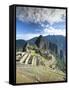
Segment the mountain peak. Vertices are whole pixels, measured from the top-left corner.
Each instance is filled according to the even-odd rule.
[[[45,47],[45,41],[42,35],[41,35],[36,39],[35,43],[37,46],[37,47],[41,49]]]
[[[41,35],[38,37],[43,38],[43,36]]]

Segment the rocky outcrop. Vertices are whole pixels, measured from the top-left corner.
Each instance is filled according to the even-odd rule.
[[[35,43],[39,49],[46,49],[47,47],[47,43],[44,39],[42,35],[41,35],[36,39]]]

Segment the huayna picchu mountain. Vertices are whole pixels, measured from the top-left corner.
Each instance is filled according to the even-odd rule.
[[[65,43],[65,37],[61,36],[57,35],[59,36],[53,36],[55,35],[49,36],[51,35],[47,36],[43,36],[41,35],[38,37],[36,37],[29,40],[16,40],[16,62],[17,68],[16,68],[17,70],[16,71],[17,75],[16,73],[17,82],[23,81],[25,82],[29,80],[31,82],[35,81],[36,82],[42,82],[47,81],[45,82],[54,81],[65,81],[66,79],[66,59],[65,48],[66,50]],[[60,41],[61,39],[61,43]],[[21,80],[20,78],[21,76]]]
[[[66,37],[59,35],[52,35],[44,36],[40,35],[39,37],[36,37],[26,41],[24,40],[16,40],[16,47],[19,48],[19,47],[23,48],[26,43],[30,43],[29,44],[34,46],[35,44],[38,48],[43,49],[48,49],[53,52],[57,54],[60,58],[65,58],[66,51],[65,53],[66,49],[66,43],[65,45],[66,40]],[[60,43],[60,41],[61,41],[61,42]]]

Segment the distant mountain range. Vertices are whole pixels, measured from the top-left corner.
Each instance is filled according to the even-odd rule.
[[[49,36],[45,36],[44,39],[46,40],[47,38],[47,41],[51,42],[57,45],[59,47],[57,48],[64,49],[65,51],[66,47],[66,37],[65,37],[61,35],[47,35]]]
[[[66,37],[65,37],[61,35],[49,35],[47,36],[42,37],[44,36],[41,37],[44,39],[47,43],[47,41],[55,44],[61,49],[64,50],[66,50],[66,42],[65,44],[66,40]],[[37,40],[38,37],[34,37],[36,38],[33,38],[29,40],[25,41],[27,40],[20,40],[22,39],[16,40],[16,46],[17,48],[22,47],[24,46],[27,41],[28,43],[34,45],[36,40]]]
[[[23,40],[19,39],[20,40],[16,40],[16,48],[20,48],[24,46],[26,42],[27,41]]]
[[[66,71],[65,66],[66,68],[66,37],[65,37],[61,35],[52,35],[44,36],[40,35],[39,37],[35,37],[31,39],[26,41],[27,40],[23,40],[19,39],[21,40],[16,40],[16,51],[27,51],[29,47],[30,48],[33,48],[30,46],[33,46],[35,48],[31,50],[35,50],[36,52],[40,52],[41,55],[43,55],[43,53],[47,53],[48,51],[53,54],[57,61],[57,64],[60,69],[64,71]]]

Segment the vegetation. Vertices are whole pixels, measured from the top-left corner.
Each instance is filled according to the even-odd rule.
[[[43,82],[58,81],[65,81],[66,77],[65,72],[66,74],[65,70],[66,72],[66,67],[65,63],[63,59],[60,59],[60,55],[57,54],[58,48],[56,44],[50,43],[48,44],[50,44],[48,48],[46,41],[45,43],[45,41],[42,36],[39,36],[36,40],[34,44],[33,45],[28,42],[24,43],[23,49],[22,47],[16,48],[16,52],[22,51],[21,52],[19,59],[23,61],[21,63],[18,59],[19,62],[17,62],[16,67],[16,82],[19,83],[32,83],[37,82],[35,83],[39,82]]]

